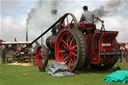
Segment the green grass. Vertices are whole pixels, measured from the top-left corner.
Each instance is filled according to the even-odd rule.
[[[114,66],[111,70],[103,71],[99,71],[93,70],[90,68],[85,69],[82,71],[79,72],[81,73],[74,75],[76,76],[64,77],[59,78],[57,77],[53,77],[50,75],[49,75],[45,72],[39,72],[38,67],[36,66],[25,66],[27,67],[21,66],[12,66],[5,64],[1,64],[1,60],[0,63],[0,85],[128,85],[128,83],[126,84],[109,83],[105,82],[104,79],[106,76],[113,72],[114,72],[115,67]],[[121,66],[122,70],[128,70],[128,63],[120,63],[120,68]]]

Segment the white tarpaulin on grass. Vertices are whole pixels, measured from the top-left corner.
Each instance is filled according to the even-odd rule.
[[[63,63],[65,62],[56,62],[52,64],[48,67],[48,69],[47,73],[53,76],[60,77],[68,76],[72,76],[76,74],[69,72],[68,67]]]

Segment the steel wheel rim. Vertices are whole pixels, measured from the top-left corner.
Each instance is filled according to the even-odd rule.
[[[78,56],[77,49],[78,51],[77,43],[74,37],[71,32],[67,31],[63,32],[59,37],[59,39],[56,45],[56,60],[59,62],[64,62],[66,64],[70,71],[76,66]]]

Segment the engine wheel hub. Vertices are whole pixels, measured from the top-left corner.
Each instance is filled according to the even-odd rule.
[[[69,56],[70,50],[70,48],[66,48],[65,51]]]

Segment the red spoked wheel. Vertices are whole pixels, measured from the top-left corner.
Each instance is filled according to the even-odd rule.
[[[74,15],[70,13],[66,13],[62,18],[60,22],[60,31],[65,28],[69,29],[74,28],[72,29],[77,29],[78,28],[77,24],[77,20],[75,16]]]
[[[36,57],[37,65],[40,67],[45,67],[47,65],[48,61],[48,52],[47,48],[43,45],[43,46],[38,47],[36,53]]]
[[[56,56],[56,61],[59,62],[64,62],[67,66],[69,69],[69,71],[73,71],[72,72],[76,70],[80,70],[81,68],[85,63],[86,62],[87,64],[87,52],[86,41],[84,36],[79,30],[75,29],[64,29],[59,35],[57,41],[55,50]]]

